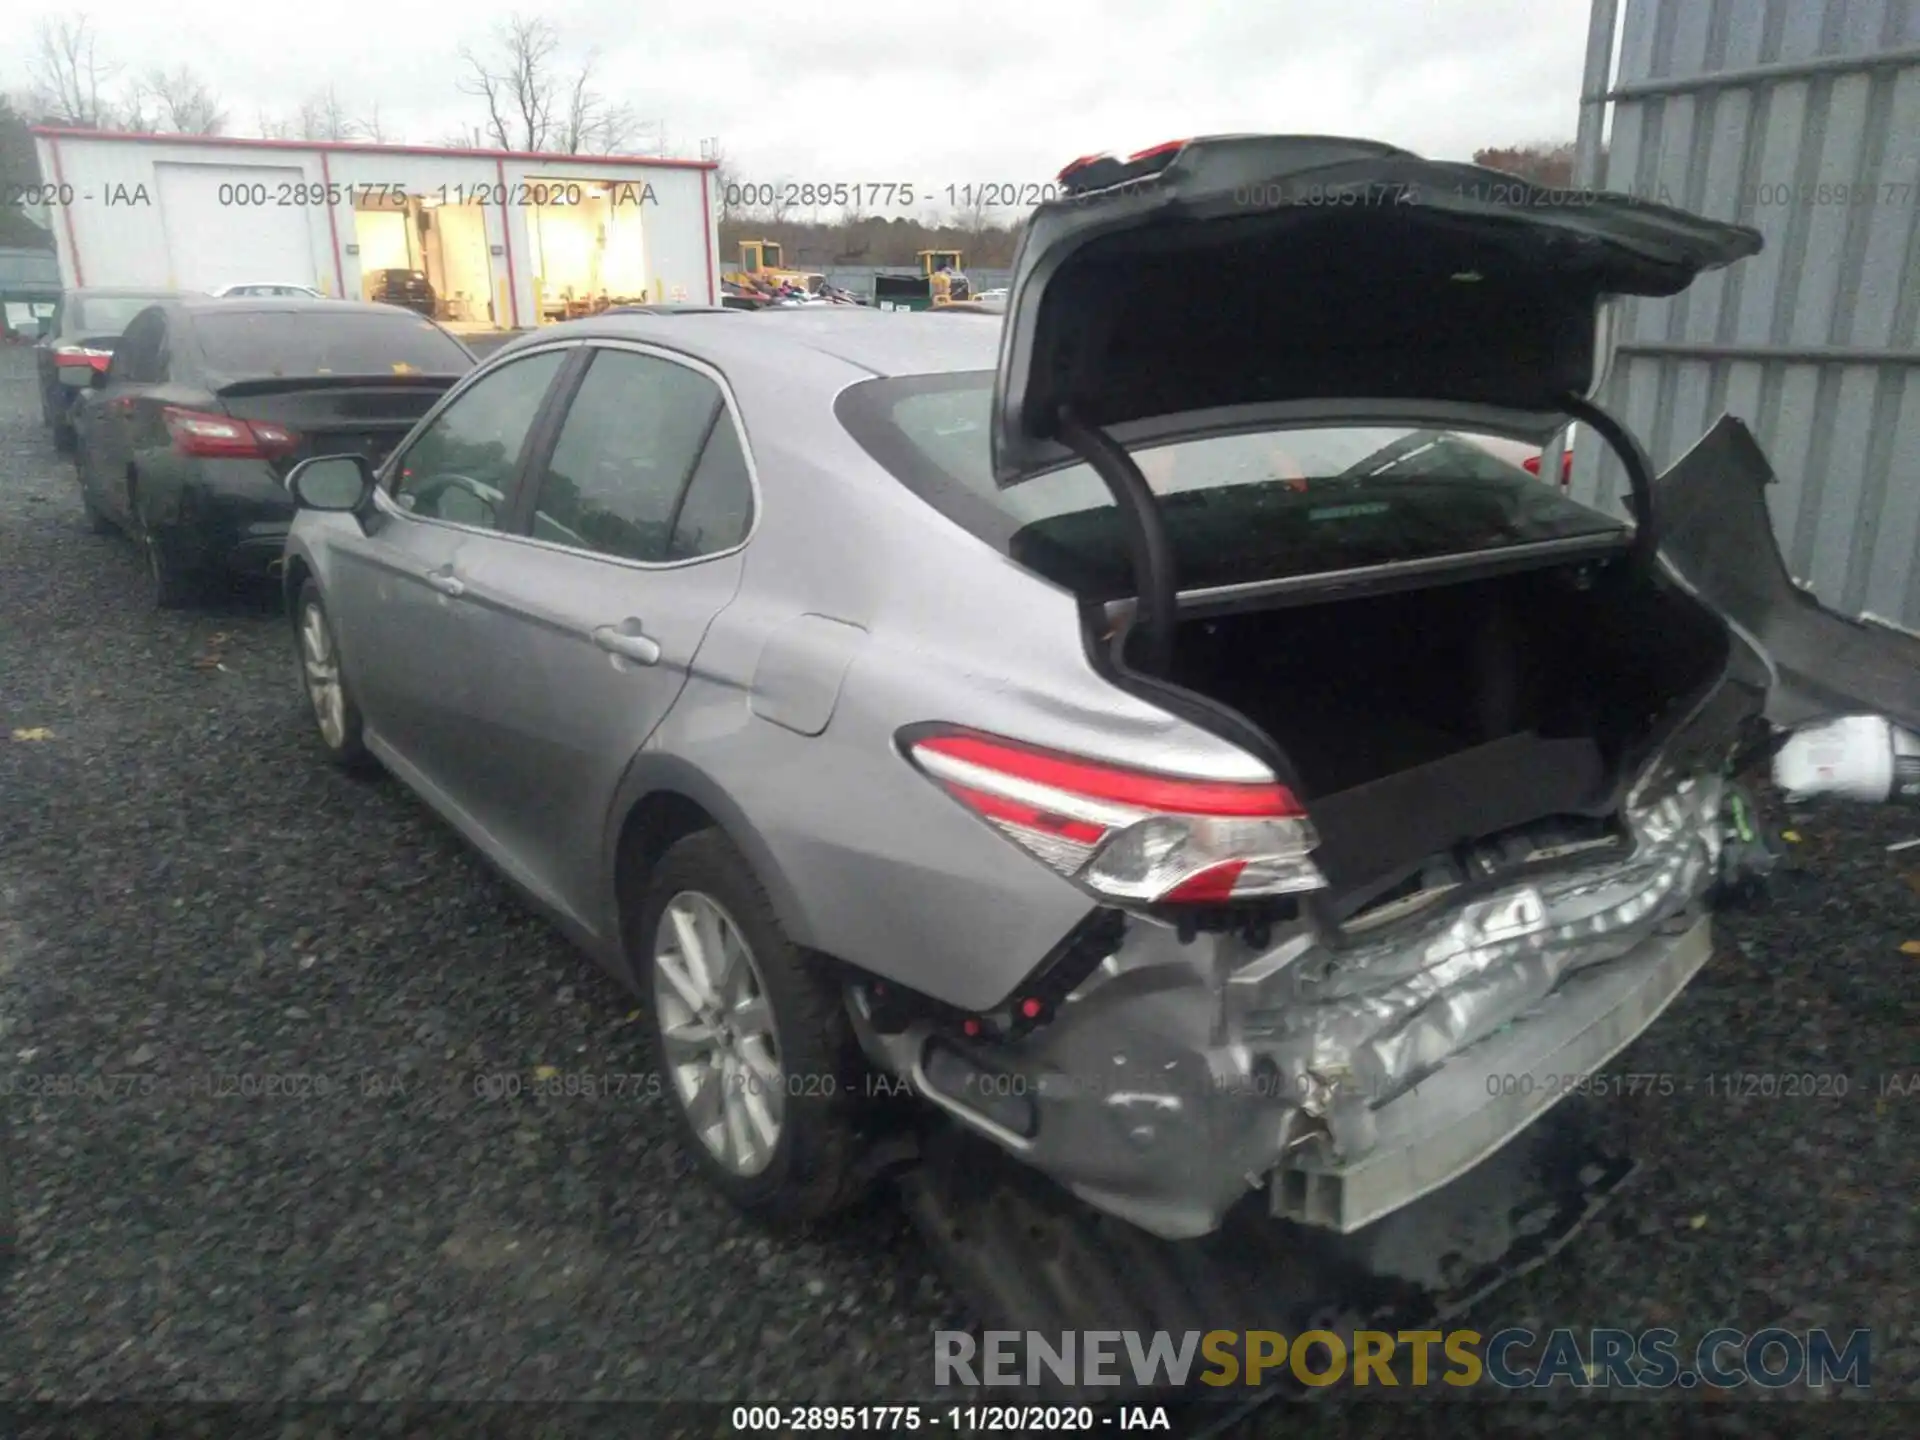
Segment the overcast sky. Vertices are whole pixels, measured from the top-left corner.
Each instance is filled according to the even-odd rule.
[[[672,0],[552,0],[539,9],[559,27],[572,59],[597,45],[603,90],[665,126],[669,152],[697,156],[702,137],[716,137],[742,180],[896,181],[939,192],[947,183],[1047,181],[1070,159],[1095,150],[1129,151],[1169,139],[1235,131],[1319,132],[1381,138],[1439,158],[1466,159],[1476,147],[1573,137],[1585,34],[1587,0],[980,0],[951,7],[859,0],[810,5]],[[290,111],[331,80],[349,113],[377,103],[389,138],[435,145],[480,113],[457,89],[460,43],[484,47],[516,5],[385,0],[374,6],[292,6],[219,0],[86,0],[56,9],[28,3],[0,57],[0,86],[24,85],[33,19],[85,12],[98,32],[101,57],[132,70],[189,63],[211,81],[230,111],[229,133],[255,133],[259,111]]]

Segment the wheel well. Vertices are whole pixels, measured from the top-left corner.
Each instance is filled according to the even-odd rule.
[[[616,852],[616,893],[622,937],[627,939],[630,927],[637,921],[639,901],[647,875],[675,842],[706,828],[719,828],[719,822],[701,804],[678,792],[663,790],[648,793],[632,808],[623,825]]]
[[[311,573],[303,558],[296,556],[287,561],[283,573],[283,591],[286,603],[290,610],[298,597],[301,589]]]

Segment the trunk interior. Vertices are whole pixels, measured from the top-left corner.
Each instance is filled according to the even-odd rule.
[[[1176,640],[1172,683],[1230,706],[1263,730],[1288,757],[1321,837],[1320,860],[1336,893],[1355,898],[1388,890],[1438,853],[1550,817],[1605,816],[1615,809],[1625,767],[1657,727],[1721,672],[1727,658],[1726,632],[1715,617],[1664,580],[1634,576],[1627,564],[1589,562],[1370,596],[1258,609],[1182,622]]]

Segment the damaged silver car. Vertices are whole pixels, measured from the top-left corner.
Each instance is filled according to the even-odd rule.
[[[652,1001],[659,1056],[692,1153],[733,1200],[772,1216],[820,1215],[850,1197],[882,1153],[911,1159],[963,1135],[1133,1248],[1194,1243],[1249,1212],[1293,1256],[1371,1233],[1487,1168],[1658,1016],[1709,957],[1727,781],[1771,742],[1767,715],[1913,707],[1912,652],[1726,563],[1713,529],[1735,513],[1765,529],[1764,463],[1739,423],[1726,420],[1658,486],[1633,438],[1595,404],[1610,295],[1669,295],[1760,248],[1756,232],[1611,195],[1574,205],[1489,172],[1349,139],[1229,136],[1081,166],[1025,231],[1005,319],[802,310],[759,318],[605,316],[510,343],[451,394],[376,480],[306,473],[286,567],[308,689],[330,754],[385,763],[443,812],[587,948]],[[1013,1310],[1012,1287],[1049,1280],[1112,1325],[1100,1286],[987,1203],[968,1209],[951,1168],[916,1207]],[[1464,436],[1541,441],[1576,419],[1618,454],[1633,486],[1632,524],[1579,505]],[[906,1108],[939,1121],[902,1142],[895,1119]]]

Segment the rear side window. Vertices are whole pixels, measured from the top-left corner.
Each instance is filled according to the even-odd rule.
[[[141,313],[127,329],[114,351],[114,358],[110,365],[110,375],[113,380],[124,383],[158,383],[163,377],[163,358],[165,327],[165,313],[158,308]]]
[[[1137,451],[1134,457],[1161,503],[1182,589],[1198,589],[1478,551],[1544,540],[1621,532],[1619,521],[1571,501],[1471,436],[1410,426],[1312,426],[1196,439]],[[1017,561],[1089,599],[1112,599],[1134,593],[1124,528],[1105,483],[1086,465],[1070,465],[1001,490],[992,478],[988,439],[993,375],[978,373],[867,381],[842,393],[836,413],[864,448],[928,503]]]
[[[729,549],[743,542],[751,526],[753,502],[750,474],[737,430],[730,415],[721,414],[682,501],[669,543],[668,560],[685,560]]]
[[[250,378],[325,376],[380,376],[415,373],[442,375],[466,373],[473,363],[464,350],[438,327],[411,312],[316,310],[243,310],[226,313],[202,312],[194,317],[194,331],[209,370],[223,377]]]
[[[136,296],[84,296],[72,302],[66,316],[69,331],[86,336],[115,337],[123,334],[136,316],[162,298],[154,295]]]
[[[655,356],[608,349],[598,351],[567,412],[535,499],[532,536],[621,559],[652,563],[693,558],[735,545],[746,535],[752,497],[744,459],[718,384],[696,369]]]

